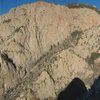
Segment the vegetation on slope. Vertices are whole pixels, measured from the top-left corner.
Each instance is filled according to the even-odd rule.
[[[98,53],[94,52],[90,54],[92,55],[85,60],[87,61],[89,65],[94,64],[94,61],[98,58],[100,57],[100,53]]]
[[[88,8],[94,10],[99,14],[100,14],[100,10],[94,6],[89,5],[85,4],[67,4],[69,5],[65,5],[69,8]]]

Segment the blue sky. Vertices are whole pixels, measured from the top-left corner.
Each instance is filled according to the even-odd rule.
[[[11,8],[19,6],[26,3],[35,2],[40,0],[0,0],[0,15],[1,15],[9,11]],[[63,5],[61,4],[75,3],[80,3],[85,4],[94,5],[98,8],[100,8],[100,0],[45,0],[43,1],[58,3],[56,4],[60,4]]]

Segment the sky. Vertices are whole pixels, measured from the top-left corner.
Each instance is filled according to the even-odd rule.
[[[2,15],[6,13],[12,8],[17,7],[21,5],[33,2],[39,1],[40,0],[0,0],[0,15]],[[42,0],[40,1],[52,2],[54,3],[63,5],[73,3],[86,4],[90,5],[94,5],[98,8],[100,8],[100,0]]]

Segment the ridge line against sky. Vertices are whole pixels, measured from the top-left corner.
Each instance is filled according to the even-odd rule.
[[[95,6],[98,8],[100,8],[100,1],[98,0],[0,0],[0,15],[7,13],[9,10],[15,7],[21,6],[21,5],[34,2],[41,1],[49,2],[63,5],[73,3],[86,4],[90,5]]]

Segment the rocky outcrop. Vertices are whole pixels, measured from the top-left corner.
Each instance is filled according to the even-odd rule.
[[[1,100],[54,100],[57,96],[61,90],[65,88],[73,78],[78,77],[83,80],[87,87],[89,88],[93,81],[95,77],[99,76],[99,66],[100,60],[98,60],[100,56],[100,16],[95,10],[84,7],[76,8],[52,4],[44,2],[35,3],[24,5],[20,7],[12,9],[9,13],[4,15],[0,17],[0,96]]]

